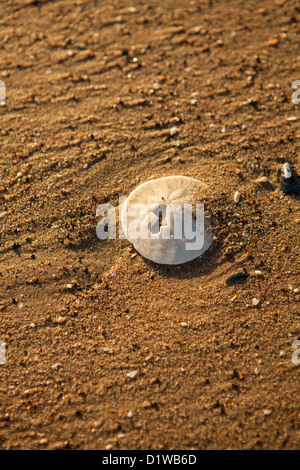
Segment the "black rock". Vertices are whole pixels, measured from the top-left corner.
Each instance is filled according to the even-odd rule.
[[[299,193],[300,189],[298,181],[295,173],[292,168],[290,164],[286,162],[283,166],[281,170],[281,173],[279,187],[281,191],[285,194],[294,193]]]

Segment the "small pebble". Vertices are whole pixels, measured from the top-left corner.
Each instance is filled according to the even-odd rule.
[[[127,416],[129,417],[127,418],[132,418],[133,416],[133,412],[131,411],[129,411]]]
[[[132,371],[126,374],[129,378],[133,379],[137,376],[138,372],[139,371],[134,370],[136,371]]]
[[[237,190],[234,195],[234,202],[237,203],[240,201],[241,195]]]
[[[67,318],[65,317],[60,316],[56,319],[56,323],[61,324],[65,323],[67,320]]]
[[[44,438],[40,440],[39,443],[41,445],[47,445],[48,444],[48,440],[45,438]]]
[[[183,322],[182,321],[181,326],[186,328],[188,325],[187,323]]]
[[[276,38],[271,38],[268,40],[268,44],[270,47],[274,47],[278,45],[278,39]]]
[[[267,416],[271,415],[272,411],[270,410],[264,410],[264,415]]]
[[[171,137],[177,134],[179,130],[178,129],[175,125],[174,127],[172,127],[170,131],[170,135]]]
[[[286,117],[286,120],[289,122],[293,122],[297,120],[299,118],[296,116],[288,116],[290,117]]]
[[[260,177],[255,180],[255,182],[260,183],[265,183],[269,182],[268,178],[264,176]]]
[[[154,83],[153,85],[153,89],[158,90],[162,89],[161,88],[161,85],[158,83]]]
[[[279,185],[279,189],[284,193],[282,194],[298,193],[300,192],[300,188],[298,180],[296,174],[293,169],[291,165],[287,162],[285,162],[281,169],[281,173]]]
[[[257,298],[253,298],[252,302],[253,306],[257,306],[260,302]]]

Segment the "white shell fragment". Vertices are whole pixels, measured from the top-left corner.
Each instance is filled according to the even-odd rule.
[[[255,182],[260,183],[265,183],[269,182],[268,178],[264,176],[262,176],[258,178],[255,180]]]
[[[241,195],[237,190],[234,195],[234,202],[237,203],[240,201]]]
[[[190,261],[202,255],[211,245],[212,234],[208,229],[209,222],[204,217],[204,207],[201,203],[201,197],[207,190],[207,186],[195,179],[183,176],[169,176],[146,182],[137,187],[129,196],[122,209],[121,216],[121,225],[126,237],[140,254],[149,260],[159,264],[177,265]],[[141,210],[137,211],[140,206]]]

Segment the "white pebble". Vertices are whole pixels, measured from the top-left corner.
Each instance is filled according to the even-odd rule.
[[[153,85],[153,89],[158,90],[162,89],[161,88],[161,85],[158,83],[154,83]]]
[[[170,136],[173,136],[177,134],[178,132],[178,128],[175,126],[171,128],[170,132]]]
[[[134,370],[136,371],[132,371],[128,373],[127,372],[127,376],[132,379],[133,379],[137,376],[138,372],[139,371]]]
[[[133,416],[133,412],[131,411],[129,411],[127,416],[129,417],[127,418],[132,418]]]
[[[253,298],[252,302],[253,306],[257,306],[260,302],[257,298]]]
[[[186,327],[189,325],[187,323],[183,322],[181,324],[182,327]]]
[[[270,410],[264,410],[264,415],[267,416],[271,415],[272,411]]]

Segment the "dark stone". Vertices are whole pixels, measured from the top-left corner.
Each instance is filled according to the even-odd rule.
[[[299,193],[300,191],[299,183],[298,182],[297,177],[290,164],[288,163],[284,163],[283,168],[282,166],[281,173],[279,187],[281,191],[285,194],[295,193]]]

